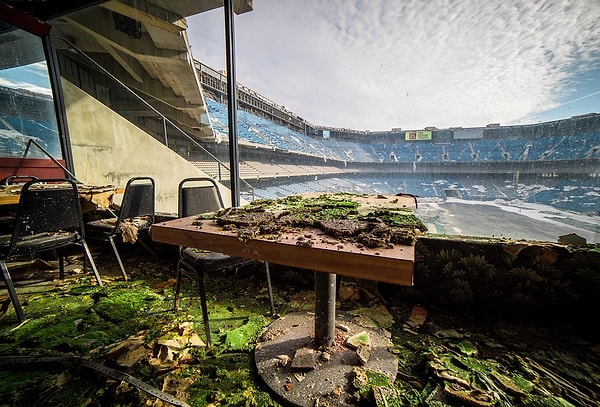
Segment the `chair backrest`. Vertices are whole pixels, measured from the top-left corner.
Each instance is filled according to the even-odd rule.
[[[153,178],[149,177],[134,177],[127,182],[124,193],[119,214],[118,224],[124,220],[129,218],[133,218],[143,216],[150,216],[153,224],[155,217],[155,183]]]
[[[0,182],[6,186],[4,187],[11,185],[9,184],[24,183],[30,180],[35,180],[39,179],[39,177],[30,175],[13,175],[5,178]]]
[[[187,178],[181,181],[178,188],[178,217],[184,217],[191,216],[203,213],[218,211],[224,207],[223,200],[217,182],[213,179],[209,177],[195,177],[191,178]]]
[[[18,242],[43,233],[54,233],[59,231],[70,232],[77,232],[83,238],[84,230],[79,198],[76,184],[72,180],[62,179],[41,179],[28,182],[22,187],[10,249],[12,252]]]

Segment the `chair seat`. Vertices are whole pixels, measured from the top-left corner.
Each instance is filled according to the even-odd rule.
[[[194,268],[199,271],[208,272],[215,270],[221,270],[231,268],[240,267],[254,263],[255,260],[238,257],[192,248],[186,248],[182,250],[181,256],[184,260],[193,265]]]
[[[90,238],[104,238],[104,236],[115,234],[115,236],[120,233],[123,240],[123,242],[134,243],[138,241],[138,236],[139,232],[148,230],[152,224],[152,219],[148,216],[141,217],[137,217],[124,220],[119,224],[118,230],[114,229],[116,228],[117,218],[102,219],[88,222],[86,225],[86,231]]]
[[[5,234],[11,234],[14,229],[14,225],[16,220],[16,216],[0,216],[0,233]]]
[[[96,231],[106,233],[114,229],[117,222],[117,218],[108,218],[106,219],[102,219],[91,221],[86,224],[86,229],[92,232]],[[143,230],[147,229],[151,226],[152,222],[151,218],[148,216],[141,217],[137,217],[128,219],[123,221],[123,223],[127,222],[136,226],[138,230]]]
[[[119,253],[115,240],[120,239],[122,243],[139,244],[155,256],[156,255],[142,237],[146,237],[147,233],[155,218],[155,183],[152,177],[134,177],[129,179],[125,187],[122,201],[118,213],[118,217],[88,221],[85,226],[86,236],[90,239],[102,241],[109,243],[116,259],[124,279],[129,279]]]
[[[56,233],[40,233],[32,235],[17,242],[12,253],[14,254],[33,253],[72,244],[81,240],[81,236],[76,232],[58,232]],[[0,253],[8,253],[11,239],[11,235],[2,235],[0,238]]]

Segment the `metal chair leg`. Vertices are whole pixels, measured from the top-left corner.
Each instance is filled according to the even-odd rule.
[[[87,262],[88,262],[86,253],[85,252],[85,247],[84,250],[84,254],[82,263],[83,269],[83,274],[86,274],[87,270]],[[82,245],[83,247],[83,244]],[[91,256],[90,257],[91,259]]]
[[[142,247],[148,252],[156,258],[160,258],[160,256],[145,242],[140,238],[138,238],[137,242],[139,242]]]
[[[117,249],[113,236],[109,236],[109,241],[110,243],[118,263],[122,274],[126,282],[128,279],[125,269]]]
[[[89,262],[97,282],[99,286],[103,285],[98,271],[94,261],[92,257],[91,252],[88,245],[86,241],[82,240],[81,243],[82,246],[84,251],[84,271],[85,273],[85,269],[86,257]]]
[[[209,349],[212,345],[210,330],[208,314],[205,289],[204,282],[204,271],[196,269],[201,300],[201,306],[204,323],[205,329],[205,333],[207,341],[207,346]]]
[[[271,316],[275,316],[275,309],[273,297],[273,293],[272,288],[270,275],[269,264],[268,262],[265,262],[265,270],[267,285],[268,290],[269,302],[271,314]]]
[[[236,266],[234,270],[234,274],[232,284],[232,288],[236,293],[237,278],[238,276],[239,266]]]
[[[18,297],[11,277],[5,262],[2,260],[0,260],[0,267],[2,270],[3,278],[5,282],[8,292],[14,307],[19,322],[23,322],[25,319],[24,313],[22,308]]]
[[[62,248],[59,248],[58,250],[59,268],[59,279],[63,280],[65,275],[64,264],[64,257],[63,253]]]
[[[184,260],[180,258],[177,263],[176,268],[176,284],[174,298],[174,302],[173,307],[174,311],[177,311],[179,306],[179,298],[181,282],[181,268],[183,261]]]
[[[181,268],[185,267],[196,271],[197,276],[199,293],[200,293],[201,308],[205,332],[207,347],[210,348],[212,344],[206,297],[204,282],[204,272],[189,264],[184,259],[180,259],[177,264],[176,272],[177,274],[174,304],[174,310],[178,310],[179,302],[180,284],[182,275]]]

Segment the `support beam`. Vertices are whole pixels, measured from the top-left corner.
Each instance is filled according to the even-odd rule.
[[[202,105],[202,100],[200,88],[193,63],[190,63],[189,59],[181,57],[186,54],[170,50],[158,49],[152,45],[152,53],[139,53],[140,49],[129,48],[119,43],[116,38],[109,37],[69,17],[64,17],[63,21],[69,24],[66,28],[63,23],[58,26],[62,29],[76,30],[89,38],[93,38],[105,50],[112,49],[118,51],[123,59],[118,62],[129,74],[136,66],[131,62],[127,66],[123,65],[126,56],[136,60],[152,78],[158,79],[166,88],[170,88],[175,94],[184,98],[187,103]],[[182,84],[183,80],[187,80],[186,84]],[[137,76],[142,77],[138,72]],[[78,37],[74,35],[70,37]]]
[[[239,159],[237,133],[237,100],[236,77],[235,54],[235,37],[233,7],[233,0],[224,0],[225,12],[224,11],[225,21],[225,26],[227,70],[228,108],[229,143],[230,163],[230,178],[231,204],[234,208],[240,206],[239,181]]]
[[[127,61],[127,60],[120,55],[119,51],[115,49],[111,46],[105,42],[100,42],[101,45],[107,52],[135,81],[139,83],[143,83],[144,81],[143,79]]]
[[[147,2],[136,3],[135,7],[118,1],[109,1],[101,4],[100,6],[138,21],[146,25],[154,26],[168,33],[179,35],[180,32],[188,28],[184,18],[179,15],[170,12]]]
[[[201,13],[224,6],[224,0],[179,0],[175,1],[171,0],[152,0],[153,3],[167,9],[186,17]],[[233,8],[235,13],[239,15],[253,10],[253,0],[233,0]]]

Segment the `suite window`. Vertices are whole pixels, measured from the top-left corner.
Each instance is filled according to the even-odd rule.
[[[50,77],[44,46],[43,38],[0,20],[0,158],[22,158],[30,139],[34,141],[56,159],[63,159],[61,140]],[[27,158],[48,158],[41,149],[32,146],[27,153]]]

